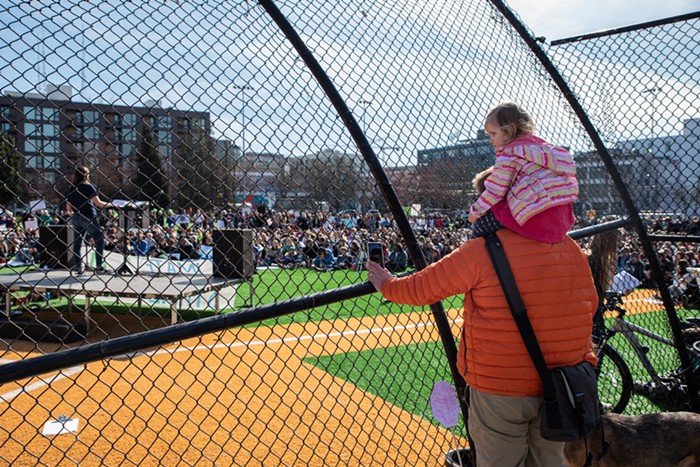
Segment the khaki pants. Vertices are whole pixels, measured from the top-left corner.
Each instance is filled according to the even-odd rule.
[[[513,397],[484,393],[470,388],[470,398],[468,428],[470,436],[473,440],[477,458],[477,467],[560,467],[563,462],[564,442],[551,442],[540,437],[540,424],[539,409],[544,397]]]

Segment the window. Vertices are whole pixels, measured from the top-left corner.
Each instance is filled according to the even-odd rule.
[[[59,140],[55,139],[46,139],[42,140],[37,140],[36,147],[40,148],[38,152],[53,154],[59,154],[61,151]]]
[[[118,147],[118,152],[122,154],[122,155],[126,157],[130,156],[133,152],[133,146],[129,144],[119,144]]]
[[[56,154],[60,153],[60,144],[58,139],[52,139],[50,140],[38,138],[27,138],[25,142],[25,153],[43,153]]]
[[[86,142],[84,146],[85,154],[94,154],[98,153],[98,146],[96,142]]]
[[[54,124],[43,124],[42,127],[42,132],[43,136],[51,138],[59,135],[59,129],[58,125]]]
[[[59,113],[58,109],[45,107],[37,107],[25,106],[23,110],[25,115],[28,120],[37,121],[59,122]]]
[[[43,168],[46,169],[52,169],[57,170],[60,168],[59,165],[59,161],[58,157],[54,156],[44,156],[43,159]]]
[[[50,123],[32,123],[28,122],[24,124],[24,134],[27,136],[41,137],[42,136],[52,138],[50,137],[55,137],[59,134],[59,130],[58,125]]]
[[[137,114],[128,113],[123,115],[123,123],[126,125],[135,126],[137,123]]]
[[[26,157],[25,162],[26,166],[30,168],[39,168],[40,158],[40,156],[36,155],[31,155]]]
[[[41,148],[41,140],[33,138],[27,138],[25,141],[25,145],[24,152],[27,153],[31,153],[38,152]]]
[[[25,123],[24,126],[24,134],[27,136],[38,136],[40,133],[40,126],[39,124],[29,123]]]
[[[50,184],[52,185],[56,183],[57,178],[57,174],[55,172],[47,171],[42,173],[43,178]]]
[[[161,116],[157,117],[157,127],[162,128],[168,128],[172,127],[172,119],[171,117],[166,115],[167,116]]]
[[[91,123],[97,125],[99,125],[100,116],[101,116],[100,112],[91,110],[88,110],[83,112],[83,122],[86,123]]]
[[[157,140],[162,143],[172,143],[172,134],[171,132],[166,130],[166,131],[161,130],[156,132],[157,134]]]
[[[93,126],[89,126],[84,129],[84,134],[83,136],[88,139],[95,140],[100,138],[100,132],[98,127]]]
[[[43,149],[45,153],[58,154],[61,152],[60,147],[60,141],[57,139],[52,139],[44,142]]]
[[[53,156],[32,155],[26,157],[25,162],[26,166],[29,168],[44,170],[44,169],[55,170],[59,170],[59,161],[57,157]],[[54,178],[55,180],[55,173]]]
[[[122,114],[117,112],[114,116],[114,124],[121,126],[132,126],[136,125],[137,121],[137,114],[127,113]]]
[[[115,130],[115,140],[118,142],[124,141],[128,141],[132,142],[136,141],[136,131],[132,128],[121,128]]]

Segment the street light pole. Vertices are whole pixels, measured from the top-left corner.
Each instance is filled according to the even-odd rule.
[[[654,130],[655,124],[654,117],[655,105],[655,101],[657,93],[663,89],[659,86],[655,86],[642,90],[642,94],[651,94],[652,98],[651,99],[651,133],[650,146],[653,150],[654,142]]]
[[[242,130],[241,161],[241,169],[242,175],[241,180],[241,184],[243,199],[245,199],[246,193],[246,175],[247,177],[245,166],[245,147],[246,143],[245,134],[245,129],[246,125],[245,120],[245,91],[251,91],[254,89],[248,84],[242,85],[238,85],[234,84],[233,87],[239,91],[241,97]]]
[[[361,124],[363,132],[366,132],[365,123],[365,116],[367,108],[367,107],[373,103],[373,100],[361,99],[357,102],[363,106],[363,111],[361,120]]]

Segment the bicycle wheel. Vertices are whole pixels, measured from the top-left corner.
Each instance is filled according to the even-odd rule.
[[[602,356],[599,354],[599,362],[596,372],[598,379],[597,385],[599,398],[603,412],[607,412],[622,413],[630,399],[632,388],[632,379],[630,371],[627,365],[620,354],[610,345],[606,345],[602,350]]]

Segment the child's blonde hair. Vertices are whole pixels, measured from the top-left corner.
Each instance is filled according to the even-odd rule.
[[[535,124],[533,119],[525,109],[516,103],[507,101],[499,104],[490,111],[486,118],[486,122],[493,122],[506,133],[509,142],[518,137],[524,134],[530,134],[535,132]]]

